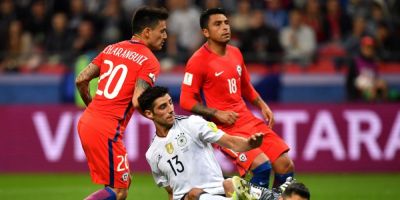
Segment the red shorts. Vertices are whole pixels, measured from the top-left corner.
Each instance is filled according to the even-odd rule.
[[[223,153],[229,157],[236,166],[241,176],[245,175],[249,169],[254,160],[258,155],[262,153],[266,154],[272,164],[279,157],[284,153],[289,151],[289,148],[285,142],[271,129],[262,121],[257,122],[257,119],[256,121],[248,123],[242,126],[237,126],[230,128],[220,128],[225,132],[231,135],[246,137],[246,138],[256,133],[261,132],[265,134],[264,137],[263,142],[260,147],[246,152],[240,153],[221,147],[219,147]]]
[[[95,183],[109,186],[113,188],[129,188],[131,180],[129,169],[129,164],[127,158],[127,154],[125,146],[120,138],[114,140],[108,137],[109,133],[107,133],[106,129],[102,128],[101,124],[95,123],[89,123],[85,120],[81,119],[78,124],[78,129],[79,135],[88,163],[92,180]]]

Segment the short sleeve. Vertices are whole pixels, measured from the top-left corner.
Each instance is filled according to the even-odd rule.
[[[92,63],[99,67],[102,65],[103,61],[103,52],[99,53],[92,61]]]
[[[168,180],[166,176],[159,170],[157,166],[158,160],[158,158],[157,157],[153,155],[149,156],[147,154],[149,153],[146,153],[146,157],[147,161],[149,164],[151,169],[152,175],[154,180],[157,185],[157,186],[162,187],[166,187],[170,184],[168,184]]]
[[[217,127],[213,122],[205,121],[202,117],[193,115],[189,117],[190,130],[192,135],[195,134],[194,136],[200,140],[200,141],[208,143],[214,143],[218,141],[225,133],[219,129]]]
[[[139,78],[147,82],[152,86],[154,86],[156,79],[157,79],[160,72],[160,65],[158,61],[154,58],[150,58],[150,59],[144,62],[143,65],[142,69],[139,71],[138,78]]]
[[[185,72],[184,77],[182,84],[181,90],[195,93],[199,93],[202,85],[205,78],[204,77],[205,75],[204,70],[205,66],[201,66],[201,61],[200,63],[198,59],[190,59],[185,68]]]

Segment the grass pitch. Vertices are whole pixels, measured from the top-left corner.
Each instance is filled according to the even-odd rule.
[[[394,174],[297,174],[296,179],[305,183],[309,188],[311,192],[311,199],[316,200],[364,200],[399,199],[400,195],[400,173]],[[91,184],[89,175],[85,174],[0,174],[0,200],[73,200],[82,199],[92,192],[101,188],[102,186]],[[152,177],[148,174],[133,174],[133,181],[129,193],[128,200],[154,200],[167,199],[166,192],[154,184]]]

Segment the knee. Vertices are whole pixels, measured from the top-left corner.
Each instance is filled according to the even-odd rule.
[[[187,194],[187,200],[197,200],[199,198],[200,194],[204,193],[203,192],[203,190],[198,188],[192,188]]]
[[[126,189],[115,189],[116,199],[119,200],[125,200],[127,198],[128,194],[128,190]]]
[[[292,160],[288,157],[287,153],[285,153],[276,160],[273,164],[273,170],[277,173],[282,174],[291,173],[289,172],[294,172],[294,164]]]

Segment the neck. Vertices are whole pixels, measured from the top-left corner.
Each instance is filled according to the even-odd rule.
[[[172,125],[171,126],[167,126],[158,124],[155,124],[156,128],[156,135],[160,137],[165,137],[167,136],[170,129],[171,129]]]
[[[146,45],[147,45],[146,41],[144,40],[142,36],[138,34],[134,34],[131,39],[132,40],[139,40],[140,41]]]
[[[223,56],[224,56],[226,52],[226,48],[227,44],[225,43],[220,43],[209,40],[208,41],[208,46],[211,51],[218,55]]]

